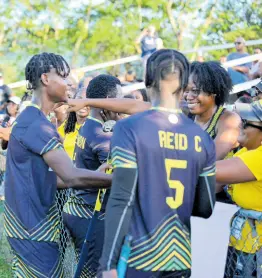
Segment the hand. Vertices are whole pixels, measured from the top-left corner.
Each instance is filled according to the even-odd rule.
[[[6,141],[9,141],[10,136],[11,132],[11,127],[8,127],[4,128],[0,127],[0,139],[2,139]]]
[[[96,170],[102,173],[106,173],[105,172],[110,170],[113,169],[112,165],[110,165],[106,163],[103,164]]]
[[[105,271],[102,273],[102,277],[105,278],[117,278],[118,276],[117,275],[117,271],[114,269],[109,271]]]
[[[68,99],[68,102],[67,102],[69,106],[68,111],[69,112],[74,112],[78,111],[87,106],[88,106],[86,100],[87,99]]]
[[[104,110],[103,109],[100,113],[101,116],[104,121],[105,122],[110,120],[117,121],[121,119],[121,116],[117,113],[110,111]]]

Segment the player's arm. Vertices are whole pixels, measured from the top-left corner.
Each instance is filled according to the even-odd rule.
[[[145,111],[151,108],[151,104],[148,102],[140,102],[136,100],[132,99],[125,99],[127,98],[119,99],[108,98],[106,99],[91,99],[85,98],[87,99],[69,99],[68,102],[69,107],[68,112],[77,111],[87,106],[89,106],[119,113],[129,114],[129,115]]]
[[[102,255],[100,263],[104,275],[109,273],[107,272],[117,268],[117,263],[120,255],[121,249],[124,239],[128,232],[129,226],[131,220],[132,212],[137,184],[138,173],[137,172],[136,156],[134,150],[134,139],[130,131],[123,126],[121,128],[121,122],[116,124],[111,144],[112,152],[112,162],[114,169],[111,191],[106,210],[105,225],[105,237]]]
[[[198,183],[196,188],[194,206],[192,215],[204,218],[208,218],[211,216],[214,209],[215,204],[216,200],[215,192],[216,186],[216,181],[215,166],[214,166],[209,169],[206,169],[206,173],[203,173],[199,178]]]
[[[215,142],[216,150],[216,159],[219,160],[224,159],[229,152],[235,147],[237,147],[237,140],[239,135],[240,129],[241,120],[239,116],[235,113],[234,112],[226,111],[221,117],[218,124],[218,128],[217,135],[214,142]]]
[[[216,188],[216,192],[221,192],[225,184],[230,184],[243,183],[257,180],[256,176],[254,174],[254,170],[253,173],[251,168],[250,170],[248,166],[246,165],[242,159],[238,157],[234,157],[234,158],[224,160],[216,162],[216,179],[217,183]],[[257,164],[260,161],[256,161]],[[261,165],[260,166],[262,169]]]
[[[83,169],[79,169],[75,168],[71,160],[65,151],[61,142],[60,137],[55,128],[55,127],[46,120],[41,119],[32,123],[21,139],[21,143],[30,151],[39,155],[43,157],[48,166],[55,172],[68,187],[78,188],[101,187],[106,187],[110,186],[111,180],[111,176],[106,174],[87,170]]]
[[[197,186],[196,187],[194,203],[192,215],[204,218],[208,218],[211,216],[214,209],[216,199],[215,195],[216,177],[216,170],[215,166],[216,156],[215,145],[211,138],[207,137],[207,141],[208,145],[206,147],[206,152],[207,156],[206,160],[206,164],[202,172],[199,177]],[[202,145],[202,152],[204,148]]]
[[[76,168],[67,154],[63,149],[53,149],[43,155],[44,160],[48,165],[60,178],[63,182],[58,183],[59,188],[69,188],[67,187],[78,189],[91,188],[89,187],[96,188],[105,188],[110,186],[112,177],[110,175],[96,171],[92,171],[84,169]]]

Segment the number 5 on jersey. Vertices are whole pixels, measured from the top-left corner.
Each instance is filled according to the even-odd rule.
[[[171,180],[171,171],[173,168],[176,169],[186,169],[187,167],[187,162],[186,160],[166,159],[165,160],[165,164],[167,175],[167,180],[169,187],[176,190],[175,196],[173,197],[167,197],[166,200],[167,205],[172,209],[176,209],[180,206],[181,206],[183,202],[184,192],[184,185],[178,180]]]

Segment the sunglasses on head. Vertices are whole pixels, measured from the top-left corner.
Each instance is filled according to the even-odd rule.
[[[250,124],[247,120],[243,119],[242,118],[242,123],[243,129],[247,129],[245,128],[250,127],[256,128],[262,131],[262,126],[255,125],[251,123]]]
[[[235,42],[235,45],[239,44],[238,45],[242,43],[243,42]]]

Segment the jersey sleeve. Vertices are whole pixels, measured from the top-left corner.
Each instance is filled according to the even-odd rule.
[[[216,150],[214,142],[210,136],[208,135],[207,134],[205,142],[206,141],[205,147],[206,149],[206,162],[202,172],[200,175],[201,176],[214,176],[216,173]]]
[[[256,177],[257,181],[262,181],[262,169],[261,165],[262,157],[262,147],[258,147],[260,148],[254,150],[248,151],[243,153],[238,156],[244,163],[249,169],[255,177]]]
[[[135,147],[135,140],[130,127],[126,124],[126,121],[119,121],[114,128],[113,136],[111,142],[111,161],[114,169],[115,168],[137,168],[137,161]]]
[[[22,143],[26,146],[25,147],[31,151],[40,155],[43,155],[49,151],[60,148],[63,149],[63,146],[61,142],[60,137],[55,128],[48,121],[40,120],[42,121],[37,121],[28,127],[28,128],[22,139]]]

